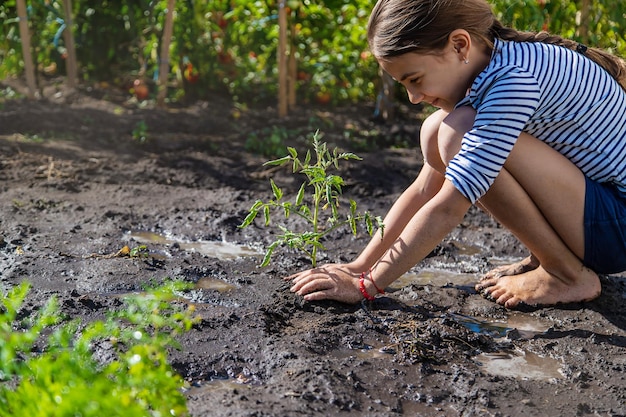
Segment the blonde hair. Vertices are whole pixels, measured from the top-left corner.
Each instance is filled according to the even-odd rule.
[[[371,52],[377,59],[384,60],[410,52],[427,53],[435,53],[442,51],[448,40],[449,34],[456,29],[465,29],[475,41],[482,43],[486,49],[493,50],[494,38],[522,42],[539,42],[563,46],[581,53],[601,66],[626,89],[626,63],[618,57],[598,48],[586,47],[574,41],[544,32],[525,32],[506,27],[497,20],[489,4],[484,0],[378,0],[370,16],[368,24],[368,40]]]

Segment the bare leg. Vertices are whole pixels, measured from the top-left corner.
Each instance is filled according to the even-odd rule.
[[[582,265],[581,259],[584,255],[584,229],[583,225],[585,186],[584,176],[570,161],[539,140],[523,133],[516,144],[499,176],[480,202],[497,220],[511,231],[534,255],[521,262],[488,274],[476,286],[477,290],[507,307],[512,308],[523,302],[533,305],[550,305],[562,302],[574,302],[592,299],[600,295],[600,284],[597,274]],[[468,130],[467,119],[469,111],[448,119],[441,125],[452,124],[451,129],[440,129],[440,134],[456,133]],[[453,143],[448,136],[447,143]]]
[[[521,302],[532,305],[550,305],[561,303],[584,301],[597,297],[600,292],[600,283],[596,274],[583,266],[581,260],[569,247],[535,202],[505,167],[490,190],[482,199],[482,203],[498,221],[510,230],[523,243],[535,254],[518,264],[511,265],[506,273],[515,275],[495,275],[485,277],[476,285],[476,289],[484,295],[509,308],[513,308]],[[563,204],[564,209],[574,210],[575,203]],[[533,141],[547,147],[536,139],[528,137]],[[551,190],[552,196],[559,193],[555,190]],[[584,197],[584,184],[581,191]]]

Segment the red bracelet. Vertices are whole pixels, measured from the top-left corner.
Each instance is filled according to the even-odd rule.
[[[372,301],[376,298],[370,295],[369,295],[365,287],[364,274],[365,273],[362,273],[359,282],[359,287],[360,291],[366,300],[367,299],[368,301]]]
[[[379,288],[374,281],[372,275],[372,271],[370,267],[369,272],[369,279],[370,281],[378,292],[379,293],[381,294],[385,294],[384,290]],[[363,276],[365,276],[365,272],[364,271]]]

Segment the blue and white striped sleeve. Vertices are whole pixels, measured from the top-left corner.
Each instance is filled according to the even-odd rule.
[[[464,135],[459,153],[450,162],[445,176],[464,196],[474,203],[487,192],[499,173],[520,134],[531,117],[537,110],[540,98],[539,84],[533,75],[516,67],[511,68],[503,68],[482,80],[476,90],[483,91],[480,99],[474,100],[470,91],[470,101],[476,108],[477,113],[473,128]]]

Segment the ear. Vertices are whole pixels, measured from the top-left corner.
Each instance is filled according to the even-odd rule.
[[[472,39],[470,34],[466,30],[462,29],[456,29],[450,33],[449,38],[449,42],[461,61],[465,61],[469,59],[470,51],[472,43]]]

